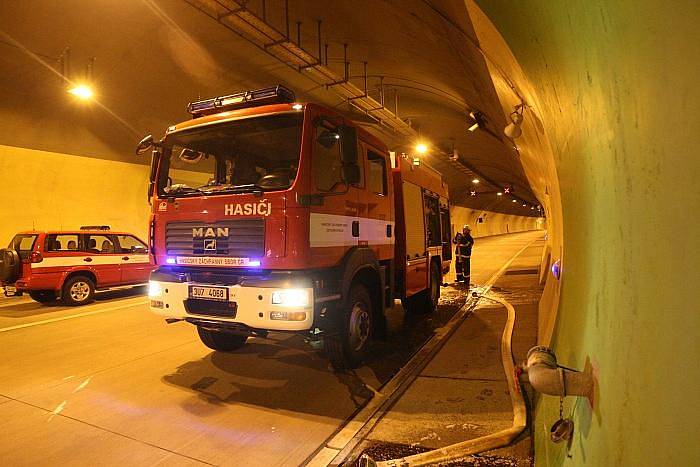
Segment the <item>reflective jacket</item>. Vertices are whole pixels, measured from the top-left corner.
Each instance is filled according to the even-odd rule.
[[[456,244],[455,253],[457,260],[469,258],[471,256],[471,252],[474,241],[473,237],[468,233],[466,235],[458,232],[453,240],[453,243]]]

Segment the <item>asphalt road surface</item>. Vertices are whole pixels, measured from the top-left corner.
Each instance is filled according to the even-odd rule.
[[[444,287],[440,309],[431,317],[405,317],[399,303],[388,315],[389,335],[386,341],[376,343],[372,359],[356,372],[334,373],[321,353],[296,334],[271,333],[268,339],[251,339],[243,350],[233,353],[213,352],[200,343],[194,327],[186,323],[168,324],[148,311],[144,288],[100,293],[95,303],[77,308],[40,305],[25,297],[0,299],[0,421],[0,459],[4,465],[300,465],[373,395],[373,391],[390,379],[421,344],[465,302],[465,288]],[[472,283],[482,284],[522,247],[544,233],[530,232],[476,240],[472,264]]]

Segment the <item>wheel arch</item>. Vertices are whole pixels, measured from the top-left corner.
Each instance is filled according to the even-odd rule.
[[[60,289],[62,291],[64,284],[69,280],[74,277],[79,276],[84,276],[92,280],[97,289],[97,278],[94,272],[88,269],[80,269],[78,270],[74,270],[67,273],[61,282]]]
[[[341,293],[343,300],[347,297],[352,286],[356,283],[361,283],[367,288],[373,301],[374,314],[378,316],[383,316],[384,310],[384,279],[380,271],[380,265],[373,250],[369,248],[362,248],[358,247],[351,250],[347,255],[344,262],[343,273],[341,284]]]

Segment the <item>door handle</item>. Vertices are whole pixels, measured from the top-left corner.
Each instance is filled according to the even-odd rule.
[[[127,256],[123,256],[121,259],[125,261],[128,261],[130,258]]]
[[[87,262],[91,262],[93,261],[91,257],[85,257],[87,258],[83,258],[83,261]]]
[[[352,222],[352,236],[355,237],[359,237],[359,233],[360,225],[359,221],[356,220]]]

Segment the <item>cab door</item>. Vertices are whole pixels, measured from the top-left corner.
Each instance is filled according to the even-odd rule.
[[[361,208],[359,183],[354,185],[344,183],[342,173],[342,143],[339,128],[341,122],[326,118],[317,118],[314,122],[312,152],[312,182],[314,190],[321,196],[322,203],[310,206],[309,234],[311,257],[316,267],[336,265],[349,249],[358,245],[360,232],[359,215]]]
[[[121,263],[120,254],[117,249],[115,236],[110,234],[93,234],[87,233],[83,235],[81,247],[85,255],[82,260],[95,274],[97,279],[97,287],[110,286],[119,284],[121,280]]]
[[[125,284],[144,283],[148,281],[152,267],[149,253],[146,244],[132,235],[116,235],[117,244],[121,255],[120,259],[121,271],[121,282]]]
[[[393,197],[389,180],[389,173],[390,163],[388,154],[363,142],[360,154],[366,167],[365,174],[365,184],[362,194],[362,202],[360,206],[359,220],[360,228],[360,244],[370,246],[379,260],[389,259],[393,258],[394,230]]]

